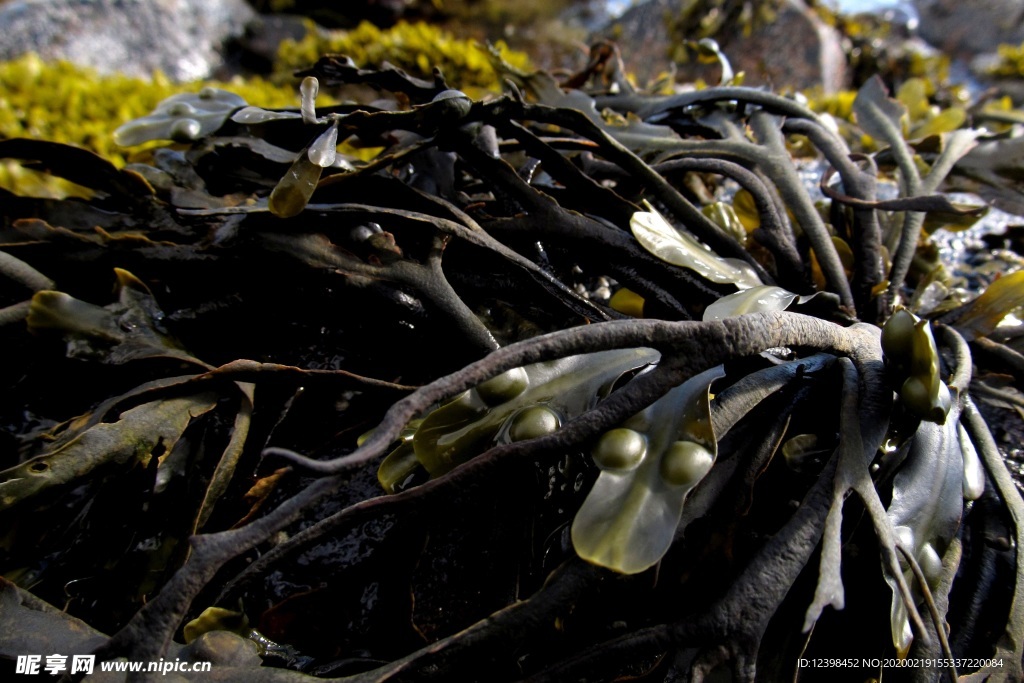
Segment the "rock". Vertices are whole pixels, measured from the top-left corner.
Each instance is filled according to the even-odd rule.
[[[181,655],[190,662],[208,661],[220,666],[251,667],[258,668],[261,664],[261,660],[257,652],[256,645],[250,640],[228,631],[211,631],[203,634],[182,650]]]
[[[67,655],[74,654],[86,654],[105,642],[107,637],[80,620],[73,617],[52,606],[0,576],[0,659],[14,660],[17,655],[58,653]]]
[[[774,22],[757,28],[746,38],[739,27],[729,27],[716,39],[735,70],[746,72],[745,85],[769,85],[776,89],[786,86],[802,89],[820,85],[827,93],[839,90],[847,83],[846,62],[839,33],[826,24],[801,0],[784,0]],[[642,84],[669,68],[672,40],[668,28],[671,13],[677,5],[677,0],[649,0],[627,10],[621,17],[602,31],[600,36],[610,38],[619,44],[627,68]],[[678,71],[677,80],[691,81],[702,77],[711,84],[718,81],[718,66],[691,64],[677,64]]]
[[[237,62],[237,64],[230,64],[229,68],[237,66],[243,71],[266,75],[272,72],[280,45],[284,40],[300,41],[312,30],[317,30],[316,25],[310,20],[298,15],[272,14],[262,14],[247,25],[245,32],[236,42],[237,49],[229,55],[229,62]]]
[[[647,0],[628,9],[618,18],[596,33],[590,40],[591,45],[602,38],[611,40],[618,44],[626,68],[641,84],[651,79],[661,72],[667,70],[670,64],[670,41],[668,22],[675,0]]]
[[[77,64],[92,67],[105,74],[116,72],[147,78],[157,69],[174,81],[188,81],[209,77],[222,61],[220,49],[228,39],[242,34],[247,23],[255,17],[255,11],[243,0],[13,0],[0,6],[0,59],[9,60],[33,50],[46,60],[67,60]]]
[[[401,21],[414,21],[437,15],[438,8],[444,3],[427,0],[291,0],[284,2],[279,0],[250,0],[251,4],[261,13],[267,15],[285,14],[306,17],[329,29],[353,29],[362,22],[367,21],[379,27],[390,27]]]
[[[961,0],[913,0],[919,17],[918,33],[923,39],[947,53],[959,57],[970,57],[976,54],[994,52],[998,44],[1005,43],[1018,45],[1024,42],[1024,0],[972,0],[968,3]]]

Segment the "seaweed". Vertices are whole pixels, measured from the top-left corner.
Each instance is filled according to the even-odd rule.
[[[0,156],[85,186],[89,196],[57,199],[8,194],[2,206],[0,335],[8,353],[0,461],[0,561],[5,575],[0,654],[61,648],[102,659],[213,661],[215,680],[296,680],[701,680],[724,668],[738,681],[815,677],[799,663],[806,658],[931,657],[949,666],[885,671],[886,676],[933,680],[978,671],[991,679],[1019,680],[1024,639],[1024,506],[977,404],[1019,421],[1017,395],[992,384],[993,372],[1018,381],[1024,367],[1005,319],[1020,309],[1020,278],[1010,274],[967,303],[917,309],[914,288],[930,266],[914,256],[929,242],[924,217],[961,211],[940,189],[981,135],[966,118],[930,130],[941,144],[925,149],[900,122],[921,92],[891,99],[880,81],[868,81],[852,102],[858,142],[869,135],[876,147],[853,151],[829,120],[791,98],[734,84],[674,95],[587,90],[594,73],[577,74],[565,89],[549,75],[518,70],[493,53],[490,64],[509,80],[506,94],[476,100],[435,71],[430,78],[327,55],[304,72],[299,107],[277,109],[234,100],[181,131],[177,100],[121,130],[123,143],[178,136],[178,145],[156,149],[150,165],[120,169],[100,157],[57,143],[19,138],[0,142]],[[801,181],[787,145],[804,139],[826,163],[821,200]],[[394,95],[369,105],[324,103],[318,92],[355,83]],[[878,200],[879,175],[898,180],[899,198]],[[20,633],[18,616],[31,614],[39,632]],[[963,658],[990,664],[953,669]]]

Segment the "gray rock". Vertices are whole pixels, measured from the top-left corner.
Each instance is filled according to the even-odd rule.
[[[101,73],[117,72],[148,78],[158,69],[174,81],[187,81],[208,77],[222,62],[221,47],[227,39],[242,34],[246,24],[255,17],[255,11],[243,0],[13,0],[0,6],[0,59],[12,59],[32,50],[48,61],[61,59],[97,69]]]
[[[14,660],[18,655],[35,654],[42,655],[56,653],[67,655],[88,653],[106,641],[106,636],[79,620],[50,605],[0,576],[0,659]]]
[[[835,92],[846,84],[846,64],[840,34],[821,20],[802,0],[786,0],[773,23],[756,29],[748,38],[736,26],[716,38],[735,71],[745,71],[747,85],[769,85],[775,88],[787,86],[803,89],[818,85],[828,92]],[[643,82],[668,69],[672,45],[668,29],[669,18],[677,5],[677,0],[649,0],[628,10],[600,34],[619,43],[627,69]],[[689,82],[699,77],[713,83],[718,79],[717,68],[696,64],[679,64],[678,78]]]
[[[993,52],[1000,43],[1019,45],[1024,41],[1024,0],[913,0],[919,16],[918,33],[923,39],[950,54],[961,57],[968,57],[981,53]]]
[[[255,643],[234,633],[226,631],[210,631],[201,635],[194,641],[183,649],[181,654],[188,661],[196,662],[203,661],[208,661],[220,666],[251,667],[258,668],[261,664],[261,660],[258,655]]]

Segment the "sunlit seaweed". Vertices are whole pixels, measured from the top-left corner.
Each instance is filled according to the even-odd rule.
[[[998,62],[989,68],[988,73],[996,77],[1013,78],[1019,78],[1024,75],[1024,44],[1018,45],[1001,44],[997,46]]]
[[[390,28],[380,28],[368,22],[363,22],[354,29],[333,31],[311,30],[301,41],[285,40],[279,48],[275,68],[278,78],[289,78],[294,71],[305,67],[314,62],[323,54],[344,54],[359,64],[377,64],[388,62],[420,78],[429,78],[434,68],[439,68],[446,77],[466,90],[477,95],[500,90],[500,75],[494,68],[485,46],[468,39],[462,39],[431,24],[420,22],[411,23],[401,22]],[[505,57],[520,68],[526,68],[530,62],[524,53],[505,50]]]

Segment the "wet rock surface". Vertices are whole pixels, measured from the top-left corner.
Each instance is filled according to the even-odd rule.
[[[950,54],[961,57],[967,57],[980,53],[993,52],[1000,43],[1019,44],[1024,41],[1024,0],[974,0],[967,2],[960,0],[915,0],[914,4],[919,16],[918,32],[923,39]]]
[[[823,22],[801,0],[787,0],[772,23],[755,28],[748,37],[739,29],[716,38],[735,70],[746,72],[745,85],[770,85],[776,88],[788,86],[803,89],[820,85],[828,92],[840,90],[846,82],[846,64],[839,34]],[[650,0],[630,9],[598,33],[617,41],[626,60],[626,68],[642,82],[651,79],[669,68],[671,51],[674,39],[669,30],[669,23],[677,4],[674,0]],[[709,82],[717,82],[719,72],[717,65],[677,64],[680,80],[687,81],[703,78]]]
[[[35,52],[48,61],[61,59],[92,67],[103,73],[121,72],[132,76],[149,77],[157,69],[176,82],[209,77],[223,62],[221,50],[227,40],[242,34],[247,23],[255,17],[255,11],[243,0],[16,0],[0,6],[0,60],[13,59],[27,52]]]

